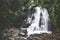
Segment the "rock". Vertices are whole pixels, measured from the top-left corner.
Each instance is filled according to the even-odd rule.
[[[19,31],[18,29],[14,28],[9,28],[11,29],[7,29],[4,31],[3,32],[1,37],[5,40],[13,40],[18,37]]]
[[[52,40],[52,38],[53,36],[49,34],[34,34],[36,35],[32,35],[28,38],[31,40]]]
[[[30,37],[27,37],[27,30],[25,30],[14,28],[11,28],[4,30],[1,35],[1,39],[2,38],[1,40],[58,40],[60,39],[59,36],[60,38],[59,34],[46,34],[48,33],[38,34],[30,35]]]

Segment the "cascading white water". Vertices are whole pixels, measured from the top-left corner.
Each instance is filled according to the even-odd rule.
[[[40,7],[35,7],[34,9],[36,10],[35,13],[32,14],[30,18],[30,16],[28,16],[27,22],[32,24],[27,28],[27,33],[28,31],[27,35],[30,36],[32,34],[36,34],[47,33],[51,34],[51,31],[48,31],[48,25],[49,15],[47,9],[43,8],[43,9]],[[32,21],[32,18],[34,15],[34,19]],[[41,19],[41,20],[40,21],[40,19]],[[40,26],[39,27],[39,25],[40,25]]]

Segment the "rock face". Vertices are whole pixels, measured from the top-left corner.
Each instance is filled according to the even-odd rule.
[[[27,38],[27,32],[28,31],[19,29],[13,28],[9,28],[11,29],[4,30],[2,34],[1,35],[1,40],[59,40],[59,35],[51,34],[45,34],[47,33],[42,34],[38,34],[30,35],[31,36]]]
[[[13,40],[18,37],[19,31],[18,29],[14,28],[9,28],[11,29],[7,29],[4,31],[3,32],[1,36],[2,38],[2,40]]]
[[[53,36],[49,34],[34,34],[36,35],[31,35],[29,38],[29,40],[52,40]]]

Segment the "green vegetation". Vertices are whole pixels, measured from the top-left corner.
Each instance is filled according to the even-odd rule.
[[[31,3],[31,0],[0,0],[0,33],[1,31],[2,30],[10,27],[14,27],[19,28],[22,24],[23,20],[27,17],[27,13],[23,12],[22,8],[26,6],[31,6],[33,4],[33,5],[37,5],[47,8],[48,11],[50,16],[50,21],[54,32],[57,36],[60,32],[60,28],[59,30],[60,26],[59,28],[60,24],[60,17],[59,19],[60,15],[60,0],[35,0],[33,1],[35,2]],[[55,37],[57,38],[56,35]],[[38,1],[38,2],[37,3],[37,1]],[[59,39],[59,38],[58,37],[58,39]]]

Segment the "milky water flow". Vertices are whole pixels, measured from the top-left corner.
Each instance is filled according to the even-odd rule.
[[[27,28],[27,33],[28,31],[27,35],[30,36],[32,34],[39,34],[46,33],[51,34],[53,32],[49,31],[48,30],[48,25],[49,15],[47,9],[43,8],[43,9],[40,7],[35,7],[36,12],[32,14],[32,16],[30,17],[28,16],[27,22],[32,24]],[[41,26],[38,25],[40,25],[39,21],[40,23],[40,17],[41,19]],[[33,15],[35,17],[34,20],[32,20]],[[42,13],[42,18],[41,16]]]

